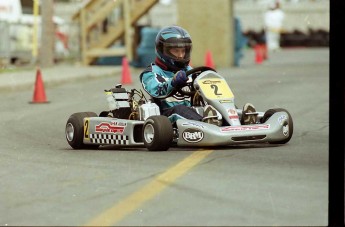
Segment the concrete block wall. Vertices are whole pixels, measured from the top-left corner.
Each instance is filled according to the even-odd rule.
[[[295,30],[299,30],[303,32],[307,32],[309,28],[314,29],[323,29],[329,32],[330,22],[330,11],[329,6],[330,2],[327,0],[312,1],[310,0],[306,0],[302,1],[281,1],[281,9],[285,12],[284,29],[287,32],[291,32]],[[235,1],[234,7],[234,11],[235,15],[241,20],[243,31],[253,30],[254,31],[261,31],[264,27],[263,20],[263,16],[268,7],[267,3],[263,1],[243,0]]]
[[[304,32],[308,31],[308,28],[317,29],[323,29],[329,32],[330,22],[330,13],[329,0],[285,0],[281,0],[281,5],[286,15],[284,26],[285,30],[289,32],[296,29]],[[244,32],[245,31],[251,30],[256,31],[260,31],[263,27],[263,13],[267,10],[270,0],[229,0],[234,2],[234,15],[240,18]],[[152,8],[146,17],[141,20],[141,24],[150,24],[154,27],[160,27],[177,23],[178,19],[177,4],[176,0],[171,0],[169,1],[163,1]],[[169,2],[169,4],[165,4],[162,2]],[[213,9],[215,13],[218,10]]]

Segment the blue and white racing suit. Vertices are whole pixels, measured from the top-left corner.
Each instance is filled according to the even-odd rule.
[[[191,106],[190,97],[184,96],[178,93],[171,95],[175,90],[175,89],[171,84],[174,76],[174,72],[164,70],[156,64],[153,63],[143,71],[140,76],[140,80],[143,86],[144,90],[150,94],[154,101],[159,107],[162,115],[166,115],[173,124],[177,119],[188,119],[202,121],[202,116],[197,113]],[[188,66],[183,70],[186,71],[192,69],[192,67]],[[191,80],[191,77],[188,78]]]

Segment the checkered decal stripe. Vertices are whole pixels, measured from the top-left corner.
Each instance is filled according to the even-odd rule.
[[[92,143],[103,144],[107,144],[124,145],[128,145],[129,143],[128,136],[122,135],[118,135],[100,134],[90,134],[90,140]]]

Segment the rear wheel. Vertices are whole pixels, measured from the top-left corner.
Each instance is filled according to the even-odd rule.
[[[85,117],[97,117],[97,114],[92,112],[78,112],[80,113],[75,113],[70,116],[66,124],[65,130],[65,134],[67,141],[72,148],[75,149],[96,149],[100,146],[98,145],[93,145],[85,144],[83,143],[84,133],[84,123],[83,121]]]
[[[147,149],[151,151],[164,151],[168,150],[173,140],[173,129],[172,125],[170,121],[166,116],[159,115],[157,116],[151,116],[146,120],[144,124],[142,133],[143,133],[144,144]]]
[[[291,138],[293,133],[293,122],[292,118],[290,114],[286,109],[280,108],[273,108],[275,109],[271,109],[267,110],[261,120],[262,123],[265,123],[274,113],[281,112],[286,112],[288,115],[288,122],[283,125],[283,127],[284,133],[288,133],[287,137],[285,139],[278,141],[270,142],[268,143],[275,144],[284,144],[288,142]]]

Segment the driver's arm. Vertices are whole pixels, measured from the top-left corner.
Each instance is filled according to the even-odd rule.
[[[172,75],[165,75],[163,76],[153,72],[147,72],[142,75],[142,83],[145,90],[152,96],[156,98],[166,98],[174,89],[174,88],[171,83],[173,78],[173,73],[170,74]]]

